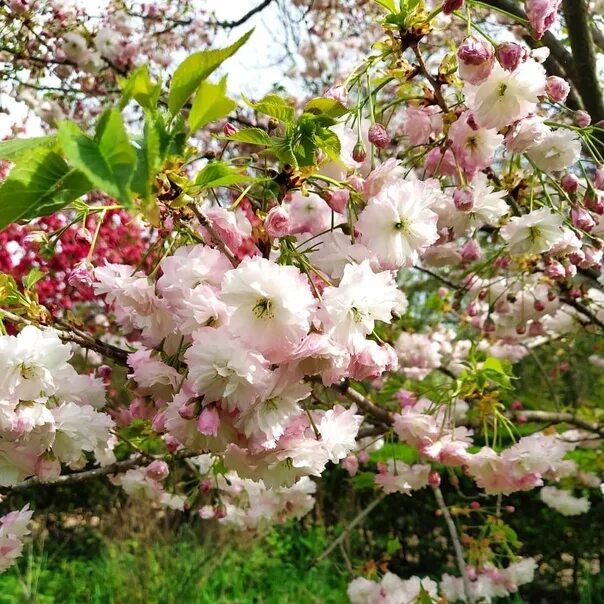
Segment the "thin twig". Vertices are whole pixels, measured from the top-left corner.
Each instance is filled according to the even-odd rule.
[[[212,224],[209,218],[197,207],[195,203],[188,204],[190,210],[194,213],[199,222],[210,234],[212,241],[215,245],[229,260],[234,267],[238,267],[238,261],[235,255],[225,243]]]
[[[373,511],[386,496],[385,492],[381,496],[374,500],[353,519],[350,523],[343,531],[330,545],[314,562],[315,565],[320,562],[328,556],[346,537],[352,529],[356,526],[367,516]]]
[[[453,544],[458,568],[461,574],[466,600],[470,604],[475,604],[475,599],[471,589],[462,547],[456,527],[445,501],[439,486],[432,486],[433,491],[439,508],[445,520]]]

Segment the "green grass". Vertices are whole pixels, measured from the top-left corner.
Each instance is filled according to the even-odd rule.
[[[0,604],[14,604],[20,602],[31,604],[126,604],[334,604],[347,603],[346,588],[349,578],[345,570],[329,560],[315,567],[308,567],[308,561],[320,554],[326,542],[321,531],[272,532],[262,541],[240,546],[236,534],[231,543],[225,542],[214,548],[211,544],[200,544],[191,533],[171,543],[143,544],[131,541],[105,543],[98,554],[89,558],[57,556],[45,551],[39,542],[26,552],[20,564],[0,577]]]

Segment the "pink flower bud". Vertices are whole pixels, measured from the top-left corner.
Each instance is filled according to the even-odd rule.
[[[428,482],[431,486],[435,487],[439,487],[441,483],[441,479],[439,473],[435,471],[431,471],[428,476]]]
[[[528,56],[526,49],[522,45],[512,42],[506,42],[498,46],[496,53],[499,62],[503,68],[509,71],[513,71],[518,67],[520,63],[526,60]]]
[[[59,461],[44,454],[36,460],[34,471],[36,476],[43,482],[51,482],[57,479],[61,473],[61,465]]]
[[[198,487],[201,492],[206,493],[210,492],[213,488],[213,481],[208,478],[203,480],[199,483],[199,487]]]
[[[449,15],[463,7],[464,0],[443,0],[442,11],[445,15]]]
[[[575,193],[578,189],[579,184],[579,180],[577,176],[570,173],[563,176],[560,182],[561,186],[566,192],[570,194]]]
[[[196,411],[195,407],[196,407],[195,403],[188,403],[186,402],[181,405],[178,410],[178,413],[181,418],[187,420],[193,420],[196,416]]]
[[[547,78],[545,90],[550,99],[557,102],[565,102],[570,91],[570,86],[566,80],[557,76],[550,76]]]
[[[265,223],[264,223],[267,234],[271,237],[276,238],[280,238],[290,233],[290,222],[288,213],[280,206],[275,206],[270,210],[265,219]]]
[[[584,202],[585,207],[595,213],[599,215],[604,215],[604,193],[602,193],[598,190],[594,191],[590,190],[589,189],[585,195]]]
[[[28,4],[28,0],[10,0],[9,5],[10,9],[17,14],[20,15],[26,12],[29,8]]]
[[[358,471],[359,461],[357,457],[353,454],[349,454],[348,456],[344,458],[341,462],[342,467],[348,472],[349,476],[355,476]]]
[[[80,227],[76,232],[74,238],[77,243],[82,244],[90,244],[92,241],[92,235],[88,229],[84,227]]]
[[[535,300],[533,304],[534,309],[538,312],[542,312],[545,308],[545,306],[543,302],[539,300]]]
[[[103,380],[107,380],[111,378],[112,373],[112,369],[110,366],[106,365],[100,365],[96,370],[97,376]]]
[[[494,55],[492,47],[486,42],[472,36],[468,36],[459,47],[457,54],[459,62],[459,74],[462,79],[472,84],[476,85],[484,81],[490,74],[492,70],[494,61]]]
[[[356,175],[352,174],[354,175],[349,176],[347,180],[348,183],[358,192],[363,192],[364,188],[365,182],[360,176]]]
[[[165,411],[163,411],[158,413],[153,417],[152,422],[152,427],[154,431],[158,433],[162,433],[166,431],[166,425],[165,427],[166,419],[166,415]]]
[[[515,329],[515,330],[518,335],[522,335],[526,333],[526,325],[522,324],[518,324]]]
[[[332,192],[330,197],[327,203],[332,210],[339,213],[344,213],[346,209],[349,200],[350,194],[349,189],[337,189]]]
[[[477,260],[482,257],[482,251],[477,241],[473,240],[468,240],[463,246],[461,250],[461,255],[463,260],[467,262],[472,262]]]
[[[554,280],[562,280],[566,278],[566,272],[564,266],[560,262],[554,261],[545,268],[545,275]]]
[[[596,224],[595,220],[587,210],[581,207],[575,207],[571,209],[571,220],[573,225],[577,228],[588,232],[592,230]]]
[[[490,316],[485,319],[485,320],[482,327],[486,334],[487,333],[491,333],[495,332],[496,328],[495,322],[493,320]]]
[[[593,185],[596,189],[600,190],[604,190],[604,167],[599,165],[596,169],[594,174]]]
[[[215,514],[214,506],[210,505],[205,505],[199,509],[198,513],[201,519],[210,519],[214,518]]]
[[[474,317],[477,316],[478,312],[478,306],[476,302],[472,302],[468,305],[467,310],[467,312],[470,317]]]
[[[515,511],[515,507],[512,505],[507,505],[509,506],[505,506],[505,508],[506,512],[510,513],[514,513]]]
[[[590,114],[582,110],[577,110],[574,115],[574,120],[576,125],[582,128],[585,128],[591,124],[591,118]]]
[[[380,149],[384,149],[389,145],[390,141],[390,137],[388,133],[383,125],[379,123],[375,123],[369,128],[368,135],[368,139],[371,144]],[[356,160],[359,161],[364,161],[362,160]]]
[[[541,39],[545,32],[551,28],[557,19],[557,13],[562,0],[525,0],[525,8],[530,25],[534,32],[537,39]]]
[[[359,461],[359,463],[367,463],[370,459],[369,452],[365,449],[358,453],[357,457]]]
[[[233,135],[238,132],[238,128],[231,123],[230,122],[226,122],[223,127],[223,134],[228,137]]]
[[[474,510],[480,509],[481,506],[479,502],[474,500],[470,503],[470,507]]]
[[[404,389],[400,389],[394,394],[399,403],[401,408],[410,407],[415,405],[417,401],[417,397],[415,393],[411,391]]]
[[[70,272],[67,280],[69,285],[79,290],[84,289],[91,288],[94,282],[92,265],[86,260],[82,260]]]
[[[365,161],[367,154],[363,144],[359,139],[355,145],[352,153],[352,157],[355,162],[362,163]]]
[[[497,313],[503,315],[503,314],[507,314],[511,311],[511,307],[510,304],[507,299],[503,298],[500,298],[495,304],[495,309]]]
[[[453,201],[455,206],[457,210],[466,212],[471,210],[474,206],[474,194],[472,190],[468,189],[455,189],[453,196]]]
[[[173,454],[180,448],[181,444],[176,438],[169,434],[164,436],[164,441],[169,452],[169,453]]]
[[[151,480],[160,481],[164,480],[169,474],[169,469],[168,465],[165,461],[161,460],[153,460],[145,469],[145,476]]]
[[[512,402],[510,407],[511,407],[512,410],[517,411],[523,409],[523,405],[521,401],[517,399]]]
[[[541,322],[539,321],[532,321],[529,327],[528,334],[531,337],[535,337],[544,335],[545,331]]]
[[[197,424],[197,430],[202,434],[209,436],[216,436],[220,425],[220,418],[218,412],[214,406],[208,406],[203,409],[199,417]]]

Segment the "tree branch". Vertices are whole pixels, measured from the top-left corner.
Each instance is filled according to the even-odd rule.
[[[353,528],[357,525],[377,507],[386,496],[384,492],[381,496],[374,500],[354,518],[346,528],[342,532],[319,557],[314,560],[313,564],[317,564],[327,557],[345,538]]]
[[[528,421],[566,423],[576,426],[576,427],[604,437],[604,427],[595,424],[577,417],[571,413],[542,411],[540,410],[522,410],[509,413],[514,419],[522,419]]]
[[[215,245],[229,260],[234,267],[237,267],[239,263],[234,254],[222,239],[220,235],[216,230],[207,216],[199,209],[195,203],[188,204],[190,210],[194,213],[200,223],[210,234],[212,241]]]
[[[220,26],[219,27],[231,29],[243,24],[246,22],[256,14],[260,12],[270,5],[274,0],[264,0],[260,4],[249,11],[244,15],[240,18],[234,21],[216,21],[215,25]]]
[[[573,79],[576,83],[586,109],[590,114],[594,123],[604,119],[604,100],[599,80],[597,60],[590,19],[585,0],[563,0],[563,10],[568,31],[574,60],[574,70]]]
[[[72,484],[99,477],[124,471],[137,466],[143,465],[150,462],[139,455],[137,455],[129,459],[113,463],[107,466],[60,476],[55,481],[43,481],[38,478],[31,478],[9,487],[6,487],[2,494],[10,494],[23,491],[38,486],[60,486],[68,484]]]
[[[447,507],[443,496],[439,486],[432,486],[433,491],[439,508],[445,520],[453,544],[458,568],[461,574],[466,600],[470,604],[475,604],[475,599],[471,589],[462,547],[456,527],[451,515]]]

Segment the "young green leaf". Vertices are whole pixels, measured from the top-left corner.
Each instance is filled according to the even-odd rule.
[[[38,282],[46,276],[46,273],[37,267],[33,267],[23,278],[22,281],[25,288],[31,290],[35,285]]]
[[[28,154],[27,159],[16,164],[0,187],[0,229],[21,219],[30,218],[51,214],[91,190],[92,185],[82,173],[72,169],[58,153],[51,149],[40,147]]]
[[[56,143],[56,136],[41,136],[43,137],[23,138],[13,139],[0,142],[0,160],[5,160],[14,161],[24,154],[41,147],[50,148]]]
[[[152,81],[149,72],[148,65],[145,64],[134,71],[128,78],[121,81],[120,86],[122,89],[122,97],[118,108],[123,109],[133,97],[140,106],[146,109],[155,109],[161,92],[161,83]]]
[[[230,113],[238,105],[226,95],[226,76],[218,84],[214,84],[207,81],[202,81],[197,90],[189,116],[189,125],[192,133],[212,122],[221,119]]]
[[[211,75],[223,62],[234,54],[247,42],[254,30],[252,29],[227,48],[204,51],[191,55],[180,64],[173,75],[168,95],[168,108],[173,116],[182,108],[201,82]]]
[[[161,163],[160,134],[157,121],[153,117],[148,115],[145,119],[145,123],[143,132],[143,136],[136,151],[136,164],[131,184],[132,191],[137,194],[143,201],[147,202],[151,201],[154,180]]]
[[[274,140],[265,131],[259,128],[251,127],[240,130],[233,134],[227,137],[228,140],[233,141],[264,146],[273,146]]]
[[[85,174],[93,185],[126,205],[130,203],[131,197],[129,185],[132,178],[134,166],[136,161],[136,152],[130,143],[124,127],[120,112],[116,109],[109,109],[102,115],[97,125],[97,130],[93,140],[82,132],[78,126],[71,122],[62,122],[59,127],[59,141],[64,152],[71,164]]]
[[[295,113],[295,109],[283,98],[275,94],[269,94],[262,99],[262,100],[255,103],[247,101],[248,105],[256,111],[261,114],[276,118],[278,120],[287,124],[294,121]]]
[[[223,162],[218,161],[214,161],[207,164],[197,175],[195,183],[203,188],[208,188],[222,186],[227,186],[253,181],[253,177],[243,173],[238,169]]]
[[[312,98],[305,106],[303,111],[306,113],[311,113],[315,115],[323,115],[335,119],[341,117],[349,112],[349,110],[337,100],[323,97]]]

